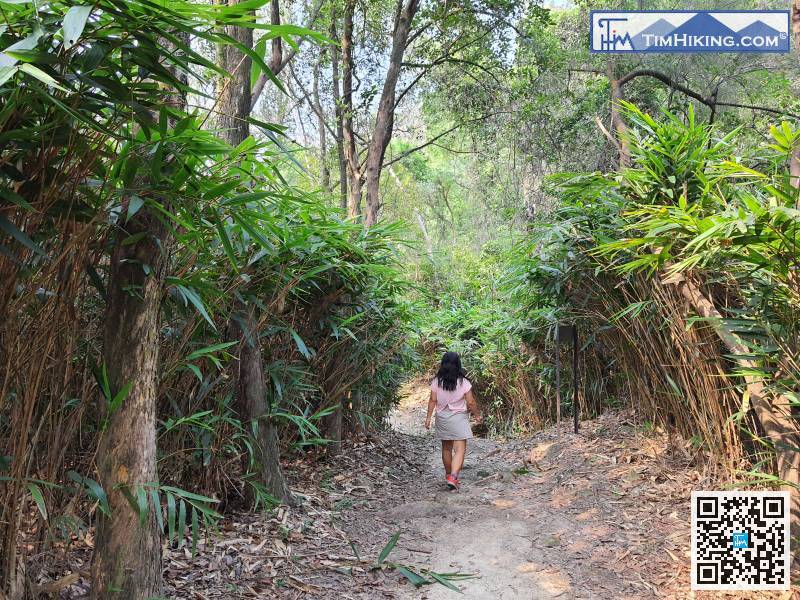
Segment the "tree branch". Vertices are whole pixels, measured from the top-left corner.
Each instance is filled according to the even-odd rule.
[[[273,76],[277,76],[294,57],[297,53],[299,46],[292,48],[289,52],[283,53],[278,36],[278,44],[274,39],[272,49],[273,53],[268,66],[269,66]],[[268,76],[262,72],[257,79],[251,94],[251,110],[253,110],[268,80]],[[322,7],[324,0],[316,0],[309,15],[308,21],[304,24],[304,28],[309,29],[316,20]],[[274,9],[274,4],[271,13],[271,20],[272,24],[276,25],[280,24],[280,18]]]
[[[713,109],[716,106],[726,106],[753,110],[800,119],[800,115],[779,109],[747,104],[733,103],[717,101],[715,93],[707,97],[675,81],[665,74],[651,69],[640,69],[631,72],[625,75],[618,80],[618,85],[621,87],[635,78],[643,76],[655,78],[671,88],[681,92],[690,97]]]
[[[289,67],[289,71],[293,79],[296,83],[306,103],[319,118],[321,123],[323,123],[325,128],[331,135],[335,139],[337,139],[337,133],[326,120],[324,114],[322,114],[310,96],[304,85],[300,80],[292,67]]]
[[[695,99],[704,104],[710,106],[710,99],[673,80],[665,74],[658,71],[647,69],[639,69],[631,72],[618,79],[618,85],[621,87],[635,78],[643,76],[651,77],[657,79],[669,87],[679,91],[690,97]]]
[[[491,113],[493,114],[486,115],[473,119],[459,123],[447,130],[437,135],[424,143],[405,151],[388,161],[384,163],[383,167],[385,168],[403,159],[413,153],[432,145],[441,138],[466,125],[473,123],[482,121],[496,115],[498,113]]]

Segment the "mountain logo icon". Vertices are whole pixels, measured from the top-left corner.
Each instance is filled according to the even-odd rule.
[[[617,11],[597,10],[591,12],[590,51],[594,53],[682,53],[705,52],[759,52],[764,53],[789,52],[789,10],[739,11]]]

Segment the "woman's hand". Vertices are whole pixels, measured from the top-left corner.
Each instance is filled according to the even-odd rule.
[[[476,424],[478,425],[482,423],[483,420],[482,415],[478,414],[474,414],[473,416]]]
[[[426,419],[424,424],[425,428],[429,430],[431,426],[431,421],[437,402],[436,394],[432,389],[431,392],[428,404],[427,411]]]

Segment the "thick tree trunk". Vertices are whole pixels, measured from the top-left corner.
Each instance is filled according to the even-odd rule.
[[[140,487],[157,484],[156,412],[157,408],[160,336],[160,306],[168,264],[169,232],[154,210],[144,208],[119,226],[110,263],[103,347],[103,364],[107,371],[110,392],[114,398],[127,386],[128,390],[117,407],[110,411],[105,398],[99,412],[104,417],[104,428],[98,444],[97,463],[99,482],[108,497],[109,515],[99,511],[91,569],[92,584],[91,597],[95,599],[136,600],[162,596],[161,538],[155,511],[162,509],[151,505],[144,523],[123,494],[123,489],[135,494]],[[186,99],[174,92],[165,98],[166,103],[180,109],[185,108]],[[136,234],[145,234],[137,243],[124,243]],[[185,85],[186,74],[172,72]],[[168,51],[172,44],[162,39],[163,47]],[[181,38],[188,43],[188,34],[178,33]],[[148,188],[144,177],[140,187]]]
[[[340,207],[343,212],[348,210],[348,194],[347,163],[344,150],[343,123],[343,113],[341,101],[339,57],[338,48],[331,45],[332,92],[335,107],[336,129],[336,138],[340,194]],[[336,20],[335,12],[332,16],[331,33],[331,39],[337,39]]]
[[[277,430],[270,419],[266,400],[267,392],[260,341],[257,336],[258,326],[254,305],[246,306],[240,303],[237,306],[237,313],[232,321],[235,333],[240,342],[239,347],[237,382],[237,408],[240,414],[247,419],[248,432],[253,434],[256,466],[259,482],[263,484],[270,495],[282,502],[291,503],[292,500],[281,469],[279,460],[280,450]],[[249,502],[254,500],[253,490],[249,485],[246,489]]]
[[[622,90],[622,86],[619,79],[616,75],[615,65],[613,59],[609,59],[607,67],[607,74],[611,89],[610,100],[611,131],[618,143],[619,163],[621,167],[629,167],[631,161],[629,145],[626,138],[627,127],[620,113],[619,106],[619,102],[625,99]]]
[[[772,397],[766,389],[762,380],[754,375],[745,375],[744,378],[751,405],[765,435],[775,448],[778,477],[787,483],[782,489],[790,493],[790,508],[792,536],[800,536],[800,494],[797,488],[800,484],[800,453],[795,449],[800,447],[800,438],[788,399],[782,396]],[[687,280],[682,276],[673,276],[665,279],[665,283],[674,284],[698,315],[708,320],[727,349],[733,356],[744,373],[760,371],[760,365],[749,357],[753,354],[733,329],[726,324],[723,317],[711,300],[707,298],[695,284]]]
[[[319,138],[320,160],[321,182],[322,186],[327,192],[331,192],[330,173],[327,164],[327,136],[324,115],[319,93],[320,65],[323,55],[321,54],[313,69],[313,82],[312,95],[315,106],[315,112],[317,116],[317,126]]]
[[[100,440],[97,455],[100,484],[108,496],[110,515],[99,513],[92,569],[92,597],[97,599],[136,600],[160,596],[162,587],[160,534],[152,507],[143,525],[138,514],[124,497],[121,488],[126,487],[134,492],[137,486],[157,481],[156,425],[157,378],[159,362],[160,304],[167,260],[164,253],[168,243],[166,229],[153,214],[143,209],[125,225],[125,231],[118,233],[111,261],[104,339],[103,358],[108,374],[111,392],[115,394],[130,384],[130,390],[118,408],[106,416],[107,424]],[[122,241],[140,232],[148,234],[134,245],[124,245]],[[143,265],[149,266],[150,275],[145,274]]]
[[[268,414],[261,347],[258,340],[257,321],[253,307],[237,306],[238,322],[232,323],[232,327],[242,341],[239,345],[239,362],[236,403],[239,416],[245,425],[257,424],[254,442],[259,480],[269,494],[281,501],[289,501],[290,497],[281,469],[277,434],[273,425],[263,417]],[[237,146],[250,135],[248,120],[251,108],[250,74],[252,61],[234,47],[226,46],[220,50],[219,65],[231,75],[229,80],[221,80],[218,105],[219,113],[218,122],[223,138],[233,146]],[[249,49],[253,47],[253,32],[247,27],[226,26],[226,33]],[[230,5],[237,2],[229,0]],[[277,50],[273,44],[273,53]]]
[[[347,167],[348,181],[348,216],[355,219],[360,218],[361,213],[362,177],[361,167],[357,152],[353,122],[353,84],[354,64],[352,39],[353,41],[353,21],[355,6],[355,0],[346,0],[345,5],[343,37],[341,42],[343,65],[343,91],[342,95],[344,155]]]
[[[392,45],[389,64],[379,104],[376,121],[367,156],[365,168],[366,194],[366,211],[365,226],[370,227],[377,222],[380,209],[380,179],[385,153],[392,136],[397,82],[401,72],[403,56],[407,44],[412,21],[419,5],[419,0],[408,0],[404,3],[399,0],[395,19]]]

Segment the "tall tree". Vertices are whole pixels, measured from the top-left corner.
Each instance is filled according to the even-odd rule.
[[[160,186],[150,175],[141,174],[135,187],[151,201],[131,212],[132,195],[125,199],[117,222],[109,268],[103,347],[103,368],[107,373],[109,398],[120,398],[120,404],[108,402],[100,409],[105,420],[97,451],[99,480],[108,497],[108,513],[99,512],[91,570],[93,598],[138,600],[160,596],[162,591],[161,536],[154,507],[144,517],[132,507],[126,495],[136,495],[158,481],[156,427],[161,319],[161,305],[172,237],[156,205],[161,205],[161,210],[170,210],[170,202],[150,191]],[[175,85],[164,92],[164,105],[167,110],[185,111],[186,97],[176,88],[187,85],[187,75],[176,67],[169,67]],[[148,174],[147,156],[151,147],[143,144],[138,150],[143,155],[132,161]],[[184,29],[174,38],[185,47],[189,45],[189,34]],[[176,51],[174,44],[162,39],[162,52]],[[149,114],[152,123],[157,123],[161,115],[152,110]],[[169,126],[174,126],[176,119],[167,111]]]
[[[167,262],[168,232],[153,208],[143,207],[117,230],[111,259],[103,349],[103,358],[112,395],[124,395],[120,406],[106,415],[107,427],[100,440],[97,454],[100,484],[107,493],[110,514],[99,513],[92,570],[92,596],[99,599],[114,598],[143,599],[161,595],[161,542],[154,511],[150,510],[144,524],[124,496],[124,490],[157,480],[156,455],[156,409],[160,338],[160,306]],[[127,243],[134,235],[140,238],[136,243]]]
[[[337,160],[339,176],[340,209],[345,212],[348,207],[348,190],[347,167],[344,148],[343,119],[343,110],[341,96],[341,77],[339,61],[339,51],[337,46],[333,45],[330,50],[331,54],[332,93],[334,105],[336,142],[337,150]],[[331,25],[330,38],[336,40],[338,37],[336,23],[336,14],[334,9],[331,19]]]
[[[103,367],[107,372],[109,392],[122,400],[117,407],[108,402],[103,408],[105,428],[98,445],[98,472],[101,485],[108,497],[109,513],[99,513],[92,567],[92,597],[100,599],[125,597],[137,600],[160,595],[162,587],[161,562],[161,540],[155,510],[149,510],[145,519],[130,504],[125,494],[133,494],[158,481],[157,466],[156,422],[161,322],[161,303],[168,263],[171,234],[155,204],[169,211],[169,202],[155,196],[136,211],[129,211],[133,196],[125,200],[120,214],[130,216],[117,222],[110,264],[103,347]],[[165,95],[166,109],[185,110],[186,98],[173,87]],[[149,188],[158,186],[148,175],[139,175],[137,187],[145,197]],[[169,68],[176,84],[187,86],[187,76],[176,68]],[[176,37],[185,45],[189,44],[188,32],[182,32]],[[175,51],[172,44],[162,40],[164,52]],[[150,116],[153,123],[158,122],[159,115],[153,110]],[[139,150],[144,154],[150,147],[143,146]],[[139,164],[146,165],[146,158],[142,156]],[[172,127],[175,120],[171,115],[168,120]]]
[[[278,430],[270,420],[259,328],[259,321],[256,303],[237,294],[234,313],[229,329],[239,341],[238,348],[236,405],[240,416],[246,423],[254,425],[251,429],[255,436],[254,445],[258,483],[263,485],[268,493],[275,498],[285,502],[292,501],[280,465]],[[250,136],[249,117],[253,103],[251,91],[251,59],[235,47],[228,44],[219,49],[219,66],[229,74],[229,78],[220,80],[217,106],[218,112],[217,123],[222,137],[233,146],[237,146]],[[253,48],[253,32],[251,28],[237,25],[226,25],[225,29],[227,34],[246,48]],[[279,41],[273,40],[273,60],[280,62],[281,47]],[[253,487],[247,487],[248,493],[252,500]],[[237,4],[239,0],[228,0],[229,5]],[[280,19],[273,12],[273,22]],[[272,3],[275,11],[277,3]]]
[[[325,52],[323,51],[314,65],[313,72],[313,78],[312,97],[315,108],[314,111],[317,117],[317,127],[319,138],[319,155],[322,187],[328,192],[331,192],[330,174],[327,163],[327,137],[325,117],[322,105],[320,98],[319,87],[321,64]]]
[[[361,206],[363,175],[357,150],[354,125],[353,82],[355,67],[353,52],[353,25],[356,0],[345,0],[343,34],[341,42],[342,56],[342,112],[343,150],[348,178],[348,216],[352,218],[361,218]]]
[[[369,227],[377,223],[380,207],[380,179],[386,150],[392,137],[396,104],[396,89],[402,66],[403,58],[408,42],[412,22],[419,5],[419,0],[399,0],[396,10],[389,63],[380,99],[374,127],[365,164],[366,196],[366,209],[365,226]]]

